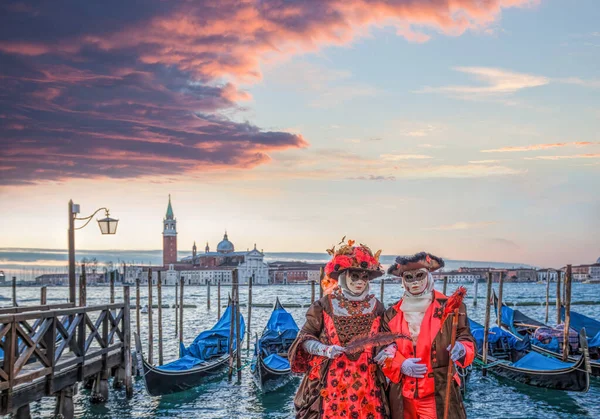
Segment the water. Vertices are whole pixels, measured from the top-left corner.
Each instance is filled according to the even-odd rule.
[[[252,380],[248,366],[243,371],[242,384],[229,383],[225,372],[194,390],[167,396],[154,398],[147,395],[142,381],[136,379],[134,398],[127,400],[123,391],[110,391],[110,400],[103,406],[89,405],[89,392],[83,389],[74,397],[76,418],[114,418],[137,417],[176,418],[291,418],[294,414],[292,402],[299,379],[295,380],[272,394],[261,394]],[[600,418],[600,380],[594,378],[588,394],[570,393],[534,388],[517,384],[489,375],[484,379],[476,369],[471,379],[465,402],[469,418]],[[206,309],[206,287],[187,286],[185,290],[185,303],[196,304],[197,309],[184,309],[184,341],[189,344],[201,330],[211,327],[217,319],[216,286],[211,287],[211,310]],[[288,303],[310,304],[310,285],[291,286],[254,286],[253,303],[273,303],[277,295],[284,306]],[[539,301],[541,306],[527,306],[518,308],[531,317],[544,320],[545,286],[536,284],[505,284],[503,300],[508,301]],[[177,340],[174,327],[175,309],[163,309],[165,363],[173,359],[177,352]],[[573,287],[573,300],[597,300],[600,295],[600,285],[575,283]],[[270,309],[253,307],[251,330],[252,336],[263,329],[270,314]],[[48,418],[52,416],[55,398],[48,398],[31,405],[33,417]],[[88,287],[88,304],[106,304],[109,299],[108,287]],[[479,284],[480,297],[478,307],[474,310],[470,296],[467,301],[469,315],[478,321],[483,322],[485,311],[483,296],[486,285]],[[36,305],[39,300],[39,288],[23,288],[18,290],[20,305]],[[48,288],[48,303],[65,302],[69,291],[64,287]],[[403,291],[398,284],[386,284],[386,305],[397,301]],[[600,305],[574,306],[575,311],[600,319]],[[174,304],[175,288],[166,286],[163,290],[163,302]],[[305,308],[289,308],[300,327],[304,322]],[[142,316],[142,342],[146,342],[147,316]],[[11,288],[0,288],[0,297],[11,298]],[[240,290],[240,302],[247,302],[247,288],[242,286]],[[222,286],[222,302],[226,301],[230,288]],[[147,287],[142,286],[142,306],[146,303]],[[550,309],[550,322],[557,320],[555,310]],[[135,311],[132,310],[132,329],[135,329]],[[248,359],[244,350],[241,363],[246,364]],[[448,294],[458,285],[448,284]],[[379,296],[379,285],[374,285],[375,294]],[[158,355],[157,345],[154,350],[155,363]],[[154,324],[156,328],[157,313],[155,308]],[[243,307],[241,312],[247,316],[247,308]],[[466,286],[472,296],[472,285]],[[156,305],[156,289],[152,299]],[[122,293],[118,293],[117,300],[122,300]],[[156,342],[158,333],[155,328],[154,337]]]

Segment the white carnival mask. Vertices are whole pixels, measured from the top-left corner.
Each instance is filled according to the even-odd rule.
[[[422,268],[417,270],[405,271],[402,275],[402,279],[404,287],[406,291],[413,295],[418,295],[422,293],[427,289],[428,281],[428,272],[426,268]]]

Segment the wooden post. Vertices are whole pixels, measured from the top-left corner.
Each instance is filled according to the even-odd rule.
[[[547,270],[546,283],[546,297],[545,324],[547,324],[549,319],[549,299],[550,279],[550,269]]]
[[[148,328],[148,363],[151,364],[153,363],[153,320],[152,297],[152,268],[149,268],[148,271]]]
[[[175,310],[175,335],[178,336],[178,332],[179,322],[178,318],[179,314],[179,307],[178,292],[179,286],[176,279],[175,284],[175,306],[174,304]]]
[[[113,304],[114,304],[115,300],[115,273],[116,272],[112,271],[110,277],[110,303]]]
[[[561,305],[561,270],[557,270],[557,274],[556,293],[556,305],[557,319],[556,323],[557,325],[561,323],[561,315],[560,311]]]
[[[211,281],[212,280],[208,279],[207,284],[207,310],[211,311],[210,310],[211,306],[211,288],[210,290],[211,285]]]
[[[79,290],[80,293],[79,298],[79,306],[82,307],[86,306],[87,298],[87,280],[86,275],[85,266],[86,265],[82,264],[82,273],[80,277]]]
[[[312,305],[315,301],[315,282],[313,279],[311,282],[311,303]]]
[[[569,353],[569,342],[570,320],[571,293],[572,281],[572,265],[568,264],[564,283],[565,287],[564,302],[565,315],[564,324],[563,349],[563,354],[562,358],[563,362],[567,361]]]
[[[40,290],[41,291],[40,304],[42,305],[46,305],[47,303],[47,286],[43,286]]]
[[[248,316],[246,329],[247,335],[247,351],[249,351],[250,347],[250,340],[251,332],[250,334],[251,326],[252,304],[252,288],[254,280],[255,275],[254,272],[250,278],[249,276],[248,293]]]
[[[383,277],[380,277],[380,282],[381,280],[380,287],[380,300],[383,305],[384,303],[384,293],[385,285]],[[385,305],[384,306],[385,308]]]
[[[136,279],[136,331],[138,336],[141,336],[140,321],[141,320],[140,315],[140,279],[138,276]]]
[[[504,272],[500,270],[499,275],[500,275],[499,280],[498,304],[497,311],[497,324],[500,328],[502,325],[502,315],[503,293],[503,288]]]
[[[16,276],[13,276],[12,279],[12,295],[13,307],[17,307],[18,306],[17,302],[16,289]]]
[[[232,286],[232,292],[229,298],[229,303],[228,307],[230,307],[230,322],[229,339],[228,346],[229,360],[228,377],[229,382],[232,380],[233,368],[234,359],[233,358],[233,350],[234,346],[233,342],[235,329],[234,314],[235,310],[234,309],[234,294],[235,290]],[[236,275],[234,270],[231,275]]]
[[[322,281],[324,277],[324,267],[322,267],[320,268],[319,291],[319,298],[321,299],[323,296],[323,292]]]
[[[236,318],[235,316],[236,328],[236,365],[237,371],[238,385],[241,381],[241,346],[242,342],[240,317],[241,317],[240,309],[239,290],[239,277],[236,270],[235,284],[236,290],[236,298],[235,309]]]
[[[217,320],[220,319],[221,315],[221,280],[222,274],[221,276],[218,280],[217,285],[217,306],[218,304],[217,311]]]
[[[127,398],[133,397],[132,365],[131,352],[131,341],[130,318],[130,287],[125,285],[123,289],[124,293],[124,307],[122,324],[124,348],[123,346],[124,355],[125,379],[126,394]]]
[[[473,307],[475,307],[477,306],[478,292],[478,287],[479,279],[477,276],[474,280],[474,292],[473,303]]]
[[[482,375],[486,377],[487,371],[487,367],[488,341],[489,325],[490,321],[492,286],[492,272],[487,272],[487,282],[486,305],[485,320],[484,325],[483,348],[482,347],[483,366]]]
[[[447,288],[447,284],[448,278],[447,276],[444,276],[443,281],[443,289],[442,294],[446,295]]]
[[[161,272],[160,269],[157,273],[157,287],[158,309],[158,361],[159,365],[163,365],[163,348],[162,335],[163,337],[162,328],[162,285]]]
[[[181,276],[179,298],[180,298],[179,305],[179,339],[180,347],[183,342],[183,315],[184,293],[184,276]]]

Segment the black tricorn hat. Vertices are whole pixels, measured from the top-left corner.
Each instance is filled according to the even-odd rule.
[[[402,276],[403,272],[413,270],[424,268],[431,272],[435,271],[445,266],[443,259],[425,252],[421,252],[409,257],[399,256],[395,259],[395,263],[388,268],[388,274],[398,276]]]

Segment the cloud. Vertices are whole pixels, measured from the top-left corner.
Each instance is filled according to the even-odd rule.
[[[446,148],[446,146],[444,145],[434,145],[425,143],[423,144],[418,144],[417,147],[424,148],[435,149],[439,149]]]
[[[484,153],[499,152],[521,152],[536,151],[563,147],[572,146],[581,147],[600,144],[596,142],[567,142],[563,143],[556,143],[538,144],[523,146],[512,146],[504,147],[497,149],[480,150]]]
[[[417,160],[430,159],[434,158],[432,156],[416,154],[383,154],[380,156],[383,160],[390,161],[413,160]]]
[[[529,157],[523,158],[526,160],[552,160],[575,159],[591,159],[600,158],[600,153],[588,153],[590,154],[567,155],[544,156]]]
[[[500,160],[478,160],[474,161],[469,161],[469,164],[492,164],[500,162]]]
[[[137,3],[107,0],[92,13],[77,0],[63,0],[54,2],[30,2],[4,1],[0,6],[0,161],[2,185],[98,177],[123,178],[181,176],[217,170],[248,169],[268,163],[272,152],[307,147],[308,141],[298,134],[264,130],[248,122],[235,122],[227,116],[241,109],[239,102],[250,99],[249,94],[238,88],[237,84],[257,82],[261,79],[260,63],[317,50],[327,45],[346,45],[374,25],[394,25],[399,35],[420,43],[431,36],[420,31],[424,28],[453,36],[487,27],[497,20],[503,8],[529,6],[530,0],[436,0],[425,2],[398,0],[334,0],[289,2],[249,0],[242,2],[232,0],[181,2],[147,0],[141,8]],[[313,101],[316,106],[329,106],[340,101],[375,94],[372,87],[355,83],[341,83]],[[349,76],[342,71],[335,76],[343,80]]]
[[[350,177],[349,180],[358,180],[379,181],[395,181],[397,177],[393,176],[385,176],[377,175],[379,176],[371,175],[367,175],[369,176]]]
[[[479,228],[483,228],[491,225],[498,224],[495,222],[468,222],[460,221],[462,222],[457,222],[449,225],[445,225],[434,227],[421,228],[423,229],[421,230],[436,231],[461,230],[475,229]]]
[[[424,93],[443,93],[461,96],[467,95],[474,96],[483,96],[511,94],[523,89],[531,88],[545,85],[550,83],[550,79],[546,77],[516,72],[497,68],[481,67],[456,67],[454,70],[471,75],[482,84],[480,85],[456,85],[437,87],[425,87],[420,91]]]

